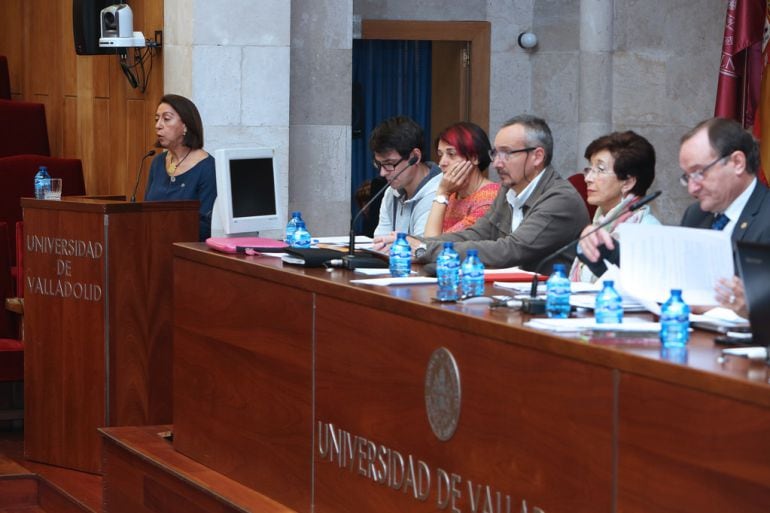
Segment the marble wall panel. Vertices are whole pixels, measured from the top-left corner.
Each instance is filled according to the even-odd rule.
[[[350,125],[291,125],[290,138],[292,142],[289,178],[289,187],[290,193],[289,210],[301,210],[312,236],[344,235],[348,233],[350,218],[350,156],[351,152]]]
[[[238,125],[241,120],[242,77],[241,73],[242,48],[238,46],[193,46],[192,51],[192,84],[193,96],[205,125]]]
[[[290,24],[291,2],[284,0],[229,0],[225,1],[195,0],[194,22],[195,26],[193,37],[194,44],[209,45],[226,45],[290,46]]]
[[[242,85],[243,94],[241,100],[242,109],[241,122],[248,126],[287,126],[289,122],[289,109],[290,99],[289,95],[290,75],[290,47],[252,47],[243,47],[243,60],[241,69]]]

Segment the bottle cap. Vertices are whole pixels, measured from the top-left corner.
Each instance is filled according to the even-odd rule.
[[[453,248],[453,242],[451,241],[446,241],[443,243],[443,247],[446,249],[450,249]]]
[[[604,280],[603,283],[604,287],[610,287],[614,286],[614,280]]]
[[[472,256],[477,257],[478,255],[478,250],[476,249],[469,249],[466,251],[466,255],[468,256]]]
[[[553,265],[553,272],[562,272],[562,273],[566,272],[566,269],[564,264],[562,263],[557,263]]]

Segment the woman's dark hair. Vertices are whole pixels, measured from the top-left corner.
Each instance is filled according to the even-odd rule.
[[[408,158],[414,148],[424,149],[424,140],[423,129],[413,120],[406,116],[398,116],[387,119],[374,128],[370,136],[369,143],[370,150],[374,153],[382,154],[394,150],[404,159]]]
[[[203,127],[200,115],[197,108],[193,102],[185,97],[173,94],[167,94],[162,97],[159,103],[165,103],[172,107],[177,113],[187,129],[183,139],[184,145],[193,149],[199,149],[203,147],[204,138],[203,137]]]
[[[614,159],[614,172],[618,179],[623,180],[633,177],[637,180],[630,192],[638,196],[643,196],[654,180],[655,176],[655,149],[647,139],[632,131],[614,132],[600,137],[591,142],[586,149],[584,155],[587,160],[600,151],[608,150]]]
[[[482,128],[475,124],[470,122],[458,122],[444,129],[437,137],[435,143],[436,150],[440,141],[442,141],[454,147],[459,155],[468,160],[475,158],[478,160],[478,166],[481,171],[486,170],[491,161],[489,155],[492,146],[486,133]]]

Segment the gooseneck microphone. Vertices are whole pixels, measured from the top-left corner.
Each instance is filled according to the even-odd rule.
[[[635,211],[654,200],[663,192],[659,190],[630,203],[625,207],[612,216],[606,219],[587,233],[571,241],[562,247],[541,259],[535,270],[532,280],[532,284],[530,292],[530,297],[522,301],[522,310],[527,313],[534,314],[539,314],[544,312],[545,306],[544,300],[537,298],[537,293],[539,272],[544,264],[577,244],[582,240],[602,229],[623,215]]]
[[[145,154],[141,160],[139,168],[137,173],[137,177],[136,181],[130,201],[132,203],[136,203],[136,195],[141,176],[142,175],[143,165],[146,159],[156,154],[156,150],[150,150]]]
[[[350,224],[348,253],[341,260],[335,259],[329,265],[341,267],[348,269],[354,269],[357,267],[362,267],[373,264],[373,257],[355,256],[355,241],[356,235],[354,227],[356,221],[369,207],[378,198],[383,195],[393,181],[397,179],[402,173],[419,162],[419,156],[413,156],[408,160],[407,165],[390,179],[388,186],[383,187],[374,195],[369,200],[358,212],[351,220]]]

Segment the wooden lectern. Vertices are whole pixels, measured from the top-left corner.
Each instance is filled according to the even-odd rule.
[[[25,458],[45,463],[99,474],[101,467],[101,445],[97,427],[154,424],[171,422],[172,286],[172,242],[198,240],[198,201],[131,203],[113,198],[66,197],[59,201],[23,199],[25,268]]]

